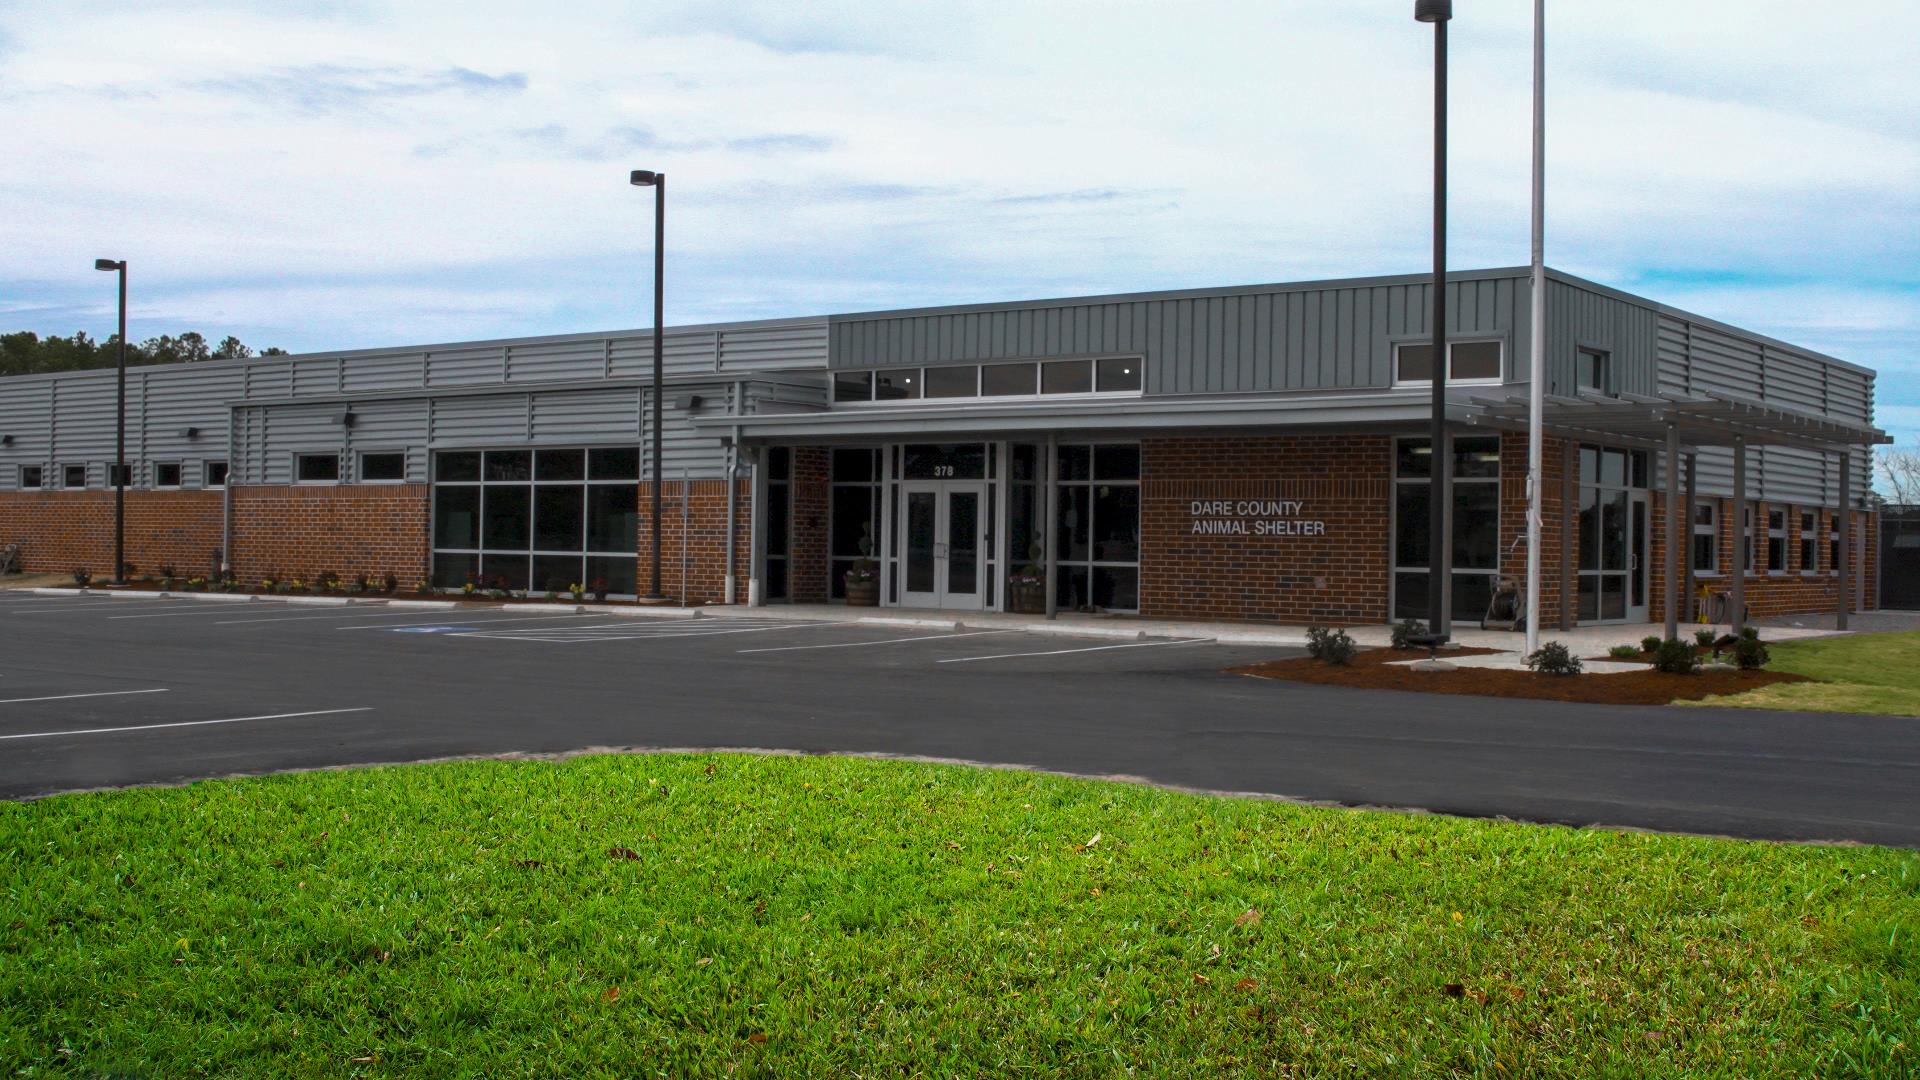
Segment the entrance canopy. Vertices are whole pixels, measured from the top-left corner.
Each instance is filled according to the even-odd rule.
[[[1839,457],[1839,556],[1837,568],[1836,629],[1846,629],[1851,555],[1853,455],[1855,448],[1892,442],[1883,430],[1766,402],[1710,391],[1686,394],[1549,395],[1544,399],[1543,431],[1569,439],[1641,446],[1665,451],[1666,512],[1665,632],[1668,638],[1677,637],[1680,580],[1684,572],[1691,592],[1691,563],[1683,570],[1685,514],[1695,497],[1691,465],[1683,492],[1680,461],[1685,451],[1708,445],[1732,449],[1734,505],[1746,503],[1746,447],[1752,445],[1789,446]],[[1461,417],[1468,423],[1524,432],[1529,424],[1529,404],[1524,397],[1513,396],[1500,401],[1482,401],[1466,406]],[[1737,630],[1744,620],[1744,558],[1735,558],[1730,569],[1731,622]],[[1569,553],[1563,549],[1563,578]]]
[[[1595,440],[1665,449],[1670,429],[1675,429],[1683,446],[1783,445],[1824,452],[1893,441],[1886,433],[1869,425],[1853,424],[1780,405],[1709,391],[1682,394],[1607,396],[1589,392],[1576,396],[1547,395],[1543,419],[1548,432],[1570,438]],[[1499,402],[1485,401],[1465,405],[1460,418],[1469,423],[1524,430],[1528,423],[1528,402],[1516,395]]]

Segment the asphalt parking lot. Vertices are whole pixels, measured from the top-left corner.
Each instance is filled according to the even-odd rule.
[[[1787,839],[1920,844],[1920,720],[1590,706],[1335,689],[1228,676],[1223,668],[1289,653],[1276,647],[1225,646],[1208,640],[1083,638],[1010,629],[797,621],[776,610],[695,619],[545,612],[513,607],[442,610],[184,598],[53,596],[0,591],[0,798],[36,797],[56,792],[274,770],[613,747],[720,747],[917,755],[1130,777],[1189,787],[1485,816]]]

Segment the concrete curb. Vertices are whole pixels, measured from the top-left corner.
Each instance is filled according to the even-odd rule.
[[[959,631],[965,628],[965,624],[958,620],[934,619],[903,617],[863,616],[853,620],[829,619],[810,619],[802,621],[864,625],[895,626],[939,629]]]
[[[204,601],[223,602],[252,602],[258,598],[251,594],[225,593],[188,593],[171,595]]]
[[[590,609],[595,613],[630,618],[691,619],[708,617],[699,608],[653,607],[629,606],[611,607],[601,610],[599,605],[593,605]],[[590,610],[584,605],[582,610]]]
[[[317,606],[347,606],[353,603],[349,598],[341,597],[315,596],[300,596],[288,595],[276,598],[286,603]]]
[[[501,604],[497,606],[501,610],[513,610],[539,612],[578,613],[584,610],[584,605],[561,603],[526,603],[522,604]]]
[[[423,609],[432,610],[448,610],[456,608],[460,605],[454,601],[410,600],[389,600],[385,605],[391,608]]]

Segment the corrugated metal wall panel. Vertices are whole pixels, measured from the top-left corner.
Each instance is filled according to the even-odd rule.
[[[341,392],[343,360],[335,359],[313,359],[291,362],[291,394],[295,396],[313,396],[335,394]]]
[[[531,407],[533,440],[545,443],[631,443],[639,438],[639,394],[633,387],[614,389],[547,393],[533,395]]]
[[[253,363],[242,366],[243,396],[250,399],[275,398],[289,396],[293,384],[292,373],[292,361],[277,358],[270,362]]]
[[[0,380],[0,434],[12,436],[12,442],[0,446],[0,487],[13,488],[18,484],[18,465],[51,465],[51,426],[53,415],[53,383],[49,381]],[[10,538],[0,535],[0,541],[10,542]],[[50,476],[45,482],[54,482]]]
[[[534,381],[584,380],[604,377],[607,364],[607,344],[602,341],[572,341],[507,347],[507,381],[515,383]]]
[[[425,385],[426,355],[418,352],[397,352],[386,354],[348,358],[343,364],[342,385],[343,392],[351,393],[418,388]]]
[[[105,461],[112,457],[114,447],[116,390],[111,376],[105,378],[61,380],[57,393],[55,426],[53,430],[52,457],[56,462]]]
[[[427,386],[434,387],[496,383],[504,381],[505,363],[505,350],[502,346],[485,348],[453,349],[428,353],[426,359]]]
[[[1629,393],[1653,393],[1658,385],[1660,341],[1655,310],[1549,277],[1548,282],[1547,364],[1548,392],[1558,394],[1577,394],[1576,358],[1580,347],[1601,349],[1610,355],[1617,391]],[[1528,286],[1521,282],[1515,293],[1516,302],[1525,306],[1528,300]],[[1516,363],[1525,363],[1526,342],[1520,340],[1513,351]],[[1524,371],[1517,371],[1516,378],[1524,378]]]
[[[847,318],[831,323],[832,366],[846,368],[921,365],[1064,356],[1141,354],[1146,357],[1145,389],[1150,395],[1385,387],[1392,382],[1392,341],[1422,334],[1427,324],[1424,285],[1401,284],[1305,289],[1255,289],[1231,294],[1043,305],[987,311]],[[1448,288],[1455,333],[1505,339],[1512,364],[1516,322],[1525,303],[1514,278],[1455,281]]]
[[[663,339],[663,365],[667,375],[694,374],[714,371],[715,362],[715,342],[713,332],[666,334]],[[615,339],[612,343],[612,372],[615,377],[649,377],[652,370],[652,341],[650,336]]]
[[[425,480],[429,406],[425,398],[356,402],[351,405],[355,423],[351,429],[342,433],[346,444],[357,457],[352,475],[358,476],[357,454],[370,451],[404,451],[407,456],[406,478],[410,481]]]
[[[266,408],[262,413],[262,437],[260,442],[263,458],[265,483],[289,483],[293,477],[293,455],[300,453],[342,452],[345,448],[346,430],[336,419],[342,410],[336,405],[317,403]]]
[[[529,434],[529,406],[527,394],[510,394],[444,398],[435,400],[432,405],[431,442],[436,447],[459,446],[506,446],[526,442]]]
[[[223,459],[227,453],[228,413],[222,402],[240,396],[241,373],[235,369],[203,371],[188,367],[158,367],[142,370],[140,378],[142,408],[138,416],[140,458],[144,460],[184,460]],[[197,433],[191,436],[184,433],[191,428]]]

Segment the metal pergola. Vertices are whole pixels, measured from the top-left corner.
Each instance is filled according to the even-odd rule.
[[[1680,579],[1686,578],[1688,595],[1692,590],[1692,563],[1685,558],[1686,510],[1696,500],[1695,451],[1702,447],[1726,447],[1732,451],[1732,498],[1738,515],[1746,506],[1746,447],[1756,445],[1790,446],[1836,456],[1839,469],[1839,555],[1837,573],[1836,629],[1847,627],[1851,571],[1853,466],[1855,449],[1892,442],[1882,430],[1763,401],[1710,391],[1684,394],[1546,395],[1543,431],[1572,442],[1589,441],[1664,451],[1666,511],[1665,636],[1678,637]],[[1468,424],[1523,431],[1528,427],[1528,401],[1514,395],[1503,400],[1482,400],[1455,406],[1448,412]],[[1744,621],[1745,558],[1738,540],[1729,573],[1731,622],[1736,634]],[[1562,629],[1572,626],[1568,554],[1571,544],[1562,544]],[[1578,480],[1569,468],[1564,481],[1569,487]],[[1572,514],[1573,499],[1565,498],[1563,513]],[[1738,538],[1745,519],[1737,517],[1734,526]],[[1684,491],[1681,461],[1686,456]]]

